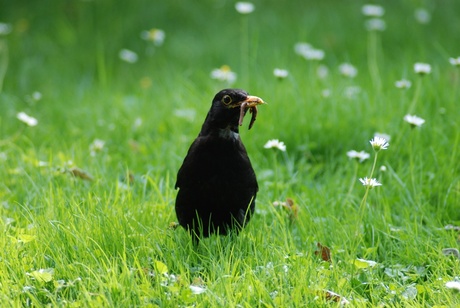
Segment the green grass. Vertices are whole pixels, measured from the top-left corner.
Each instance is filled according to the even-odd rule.
[[[391,1],[385,4],[386,31],[368,34],[361,11],[362,2],[323,1],[255,2],[256,11],[248,16],[239,15],[229,1],[162,1],[8,1],[0,0],[0,22],[12,24],[12,33],[0,37],[0,74],[5,71],[0,96],[0,300],[2,306],[123,307],[213,307],[258,307],[340,306],[325,290],[336,292],[357,307],[385,305],[392,307],[459,307],[460,294],[445,287],[446,282],[460,279],[460,260],[442,254],[444,248],[459,248],[459,231],[445,230],[447,224],[460,225],[460,184],[459,69],[449,64],[449,57],[460,57],[457,40],[460,30],[456,23],[460,9],[458,1],[423,1],[432,16],[430,24],[417,23],[413,11],[423,5],[417,1]],[[264,99],[270,104],[261,107],[253,130],[247,131],[248,119],[240,131],[259,179],[256,216],[238,237],[210,237],[194,247],[184,229],[169,228],[174,221],[175,175],[190,144],[198,133],[214,94],[228,85],[209,78],[211,70],[227,63],[239,76],[234,85]],[[365,189],[357,179],[369,175],[374,157],[369,141],[377,131],[391,135],[390,148],[379,153],[374,176],[384,185],[370,190],[364,204]],[[329,76],[322,80],[316,76],[317,62],[307,61],[294,53],[294,44],[304,40],[325,51]],[[140,31],[152,28],[164,29],[167,38],[162,46],[153,47],[140,38]],[[413,113],[427,120],[422,127],[412,129],[402,119],[415,101]],[[339,75],[338,65],[348,61],[358,68],[358,77],[351,79]],[[272,204],[292,197],[299,212],[293,222],[289,212]],[[371,158],[361,164],[347,159],[346,152],[353,149],[371,152]],[[123,47],[135,51],[140,58],[134,65],[119,60],[118,53]],[[280,139],[288,146],[285,153],[262,148],[268,139]],[[421,78],[412,71],[415,62],[431,63],[432,73]],[[38,119],[38,125],[30,128],[15,117],[21,110]],[[316,252],[318,242],[330,248],[331,262],[322,260]],[[289,77],[277,80],[272,73],[275,66],[289,70]],[[394,82],[402,78],[413,81],[409,90],[396,89]],[[105,141],[104,147],[91,156],[90,147],[96,138]],[[71,169],[76,167],[91,176],[92,181],[72,176]],[[192,120],[175,116],[175,110],[193,109]],[[204,294],[193,294],[190,285],[205,288]],[[350,87],[360,87],[352,98],[346,95]],[[31,96],[36,90],[43,95],[37,102]],[[357,258],[377,262],[373,267]],[[321,95],[324,89],[330,89],[330,97]]]

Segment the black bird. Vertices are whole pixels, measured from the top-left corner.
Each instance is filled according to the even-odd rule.
[[[199,134],[190,147],[177,176],[176,189],[179,188],[175,205],[176,214],[180,225],[190,232],[195,242],[201,237],[207,237],[211,234],[225,235],[234,230],[236,234],[246,225],[254,211],[258,185],[255,174],[245,148],[239,136],[239,128],[247,111],[252,113],[249,129],[253,126],[257,113],[257,105],[265,103],[262,99],[255,96],[251,96],[243,90],[235,89],[224,89],[215,95],[212,105]]]

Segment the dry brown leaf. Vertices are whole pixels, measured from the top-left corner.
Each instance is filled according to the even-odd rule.
[[[68,170],[70,174],[71,174],[75,177],[77,177],[81,179],[89,181],[93,181],[93,176],[86,171],[77,167],[73,167]]]
[[[331,262],[331,252],[329,247],[325,246],[318,242],[317,244],[318,250],[315,251],[314,254],[320,256],[322,260],[327,262]]]
[[[337,302],[343,305],[349,304],[350,303],[347,299],[340,295],[332,291],[328,290],[323,290],[321,294],[319,294],[323,297],[328,301],[332,301]]]
[[[175,222],[170,222],[168,228],[168,229],[172,229],[173,230],[179,227],[179,223]]]
[[[272,202],[275,207],[279,206],[285,208],[288,212],[289,213],[288,216],[291,222],[295,222],[297,220],[298,214],[298,207],[291,198],[287,198],[285,202],[279,201]]]

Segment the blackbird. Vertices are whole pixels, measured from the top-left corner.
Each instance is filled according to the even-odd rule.
[[[243,90],[237,89],[224,89],[216,94],[206,118],[199,134],[190,147],[181,167],[178,172],[175,188],[179,188],[175,205],[176,214],[180,225],[189,231],[195,241],[213,234],[225,235],[233,231],[237,234],[249,221],[254,211],[256,195],[258,191],[257,179],[246,150],[239,135],[239,128],[248,109],[252,114],[249,129],[253,126],[257,113],[257,105],[265,103],[262,99],[255,96],[251,96]]]

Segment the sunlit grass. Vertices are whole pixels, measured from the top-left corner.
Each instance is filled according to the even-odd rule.
[[[352,306],[460,306],[460,294],[445,283],[459,280],[460,264],[454,254],[443,255],[443,248],[458,249],[460,217],[458,67],[448,61],[458,57],[455,39],[460,33],[452,26],[458,6],[453,0],[444,6],[427,5],[432,21],[421,25],[413,16],[416,8],[409,3],[385,4],[385,31],[368,33],[360,4],[314,3],[255,3],[255,11],[243,16],[235,11],[234,3],[177,1],[164,4],[86,1],[57,4],[50,0],[50,5],[1,3],[0,22],[11,24],[11,32],[0,37],[0,217],[0,302],[7,306],[161,306],[275,307],[337,305],[348,300]],[[195,247],[183,228],[174,228],[175,175],[188,148],[199,131],[214,94],[229,83],[210,78],[212,70],[227,66],[238,75],[233,84],[263,98],[268,104],[260,107],[257,121],[249,132],[247,118],[240,131],[259,180],[256,213],[246,229],[237,237],[210,237]],[[369,142],[377,132],[391,136],[388,149],[360,162],[346,156],[349,150],[373,152]],[[306,41],[326,55],[323,60],[307,60],[294,52],[294,44]],[[142,39],[142,32],[159,28],[166,34],[161,45]],[[342,63],[352,63],[358,74],[349,78],[338,70]],[[413,69],[416,62],[431,64],[431,73],[420,76]],[[137,60],[130,63],[118,58],[123,48],[137,53]],[[263,148],[273,138],[283,142],[287,151]],[[375,179],[383,185],[370,189],[358,180],[367,176]],[[421,126],[407,121],[408,113],[426,120]],[[272,74],[275,68],[284,68],[289,74],[283,79]],[[396,80],[410,80],[411,88],[396,87]],[[330,258],[323,258],[319,247],[330,250]]]

